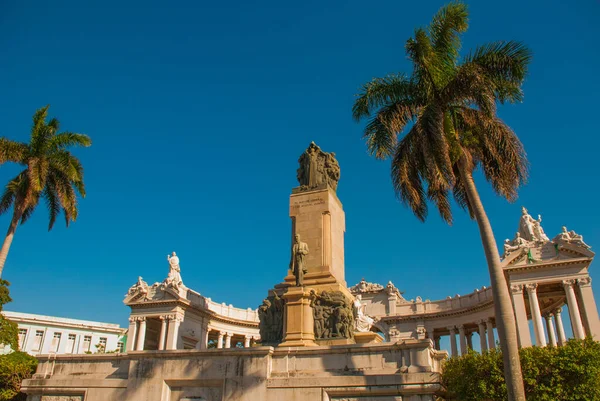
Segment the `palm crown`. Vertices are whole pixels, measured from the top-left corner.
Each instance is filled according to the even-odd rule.
[[[66,132],[58,133],[59,127],[59,121],[54,118],[46,122],[49,105],[36,111],[33,117],[33,123],[29,144],[12,141],[5,138],[0,138],[0,164],[8,161],[22,164],[26,168],[10,181],[0,199],[0,214],[6,213],[14,204],[13,220],[22,224],[29,218],[39,202],[40,198],[44,198],[50,215],[49,230],[51,230],[59,213],[63,210],[67,226],[77,218],[77,192],[84,198],[85,192],[83,177],[83,169],[80,162],[67,148],[74,146],[91,146],[91,141],[89,137],[80,133]]]
[[[517,189],[527,178],[527,162],[522,144],[514,133],[496,114],[496,102],[518,102],[524,97],[521,88],[531,56],[530,51],[522,44],[514,41],[496,42],[481,46],[460,60],[460,35],[467,30],[468,16],[466,4],[451,3],[439,11],[427,29],[419,28],[406,44],[406,52],[413,65],[412,75],[394,74],[381,78],[376,78],[364,85],[353,107],[354,119],[370,118],[363,133],[370,153],[381,159],[392,157],[392,181],[398,197],[408,205],[420,220],[425,220],[428,211],[427,200],[434,202],[444,220],[451,224],[452,216],[448,194],[452,192],[457,204],[473,213],[460,172],[461,168],[471,172],[479,165],[496,192],[510,200],[515,199]],[[398,135],[406,130],[406,135],[399,140]]]

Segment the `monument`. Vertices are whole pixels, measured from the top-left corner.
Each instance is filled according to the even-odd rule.
[[[495,346],[494,327],[496,323],[491,288],[483,287],[470,293],[431,301],[420,296],[408,300],[391,281],[383,285],[362,280],[348,289],[344,274],[344,211],[336,192],[340,176],[340,168],[334,154],[323,151],[312,142],[299,158],[298,185],[290,193],[291,234],[289,238],[289,259],[279,261],[283,279],[266,292],[266,297],[256,310],[239,308],[212,300],[184,285],[179,257],[174,251],[168,258],[167,278],[150,285],[139,276],[126,293],[124,302],[131,310],[126,353],[85,355],[42,355],[35,375],[22,383],[29,401],[91,401],[114,400],[175,401],[203,400],[210,401],[277,401],[285,399],[332,401],[364,400],[375,401],[432,401],[445,394],[440,381],[442,363],[449,353],[440,349],[441,339],[446,336],[453,356],[469,352],[476,338],[482,352]],[[506,240],[502,264],[511,291],[520,347],[533,345],[528,320],[532,320],[536,346],[563,345],[566,339],[561,312],[566,303],[575,339],[600,335],[600,324],[588,270],[594,254],[581,235],[565,227],[550,241],[541,226],[541,215],[536,220],[523,208],[514,240]]]

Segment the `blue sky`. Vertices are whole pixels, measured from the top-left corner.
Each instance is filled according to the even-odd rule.
[[[126,324],[128,309],[122,303],[123,296],[140,274],[149,282],[162,280],[169,271],[165,255],[175,250],[180,257],[184,282],[207,297],[243,308],[258,306],[270,287],[284,279],[289,259],[288,197],[294,185],[298,157],[312,139],[326,151],[336,152],[342,171],[338,192],[346,213],[346,275],[349,286],[362,279],[383,283],[392,280],[409,298],[438,299],[490,284],[476,224],[457,208],[453,227],[445,225],[433,210],[424,225],[395,199],[389,176],[389,164],[369,158],[361,138],[361,126],[351,120],[351,106],[359,86],[373,77],[410,69],[403,48],[415,27],[427,24],[443,2],[359,1],[248,2],[140,1],[107,1],[0,2],[0,116],[0,136],[27,141],[32,112],[48,103],[64,129],[91,135],[93,147],[76,151],[85,165],[88,196],[81,202],[79,220],[66,230],[62,223],[47,233],[47,213],[42,206],[28,223],[18,229],[3,277],[12,282],[12,310]],[[481,176],[477,182],[499,243],[516,232],[522,204],[535,216],[542,213],[544,229],[552,238],[564,224],[580,233],[593,248],[599,248],[597,98],[600,88],[597,73],[600,56],[599,2],[511,1],[470,3],[471,23],[464,40],[464,50],[496,39],[521,40],[535,53],[522,104],[501,107],[500,114],[523,140],[532,167],[529,182],[513,205],[495,196]],[[18,166],[0,166],[0,183],[17,173]],[[0,230],[8,226],[9,216],[0,216]]]

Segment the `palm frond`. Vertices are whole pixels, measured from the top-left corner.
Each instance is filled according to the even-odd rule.
[[[78,146],[89,147],[92,143],[90,138],[86,135],[77,133],[69,132],[63,132],[57,134],[52,137],[49,144],[51,148],[56,150],[60,149],[64,149],[73,146]]]
[[[405,75],[399,74],[392,74],[382,78],[375,78],[362,86],[359,94],[358,94],[352,109],[353,118],[357,121],[364,117],[370,116],[374,109],[393,103],[414,103],[413,95],[414,93],[414,85]]]
[[[433,19],[428,29],[436,56],[436,68],[443,70],[441,73],[450,74],[457,63],[459,52],[461,46],[460,35],[466,31],[468,27],[468,12],[467,5],[461,2],[451,2],[440,9]]]
[[[27,145],[23,143],[10,140],[6,138],[0,138],[0,164],[7,162],[24,163],[27,153],[28,149]]]
[[[522,101],[523,97],[521,86],[528,72],[528,66],[532,58],[532,51],[522,43],[515,41],[498,41],[477,47],[474,51],[465,57],[462,65],[474,64],[482,68],[485,72],[493,81],[496,87],[496,93],[499,101],[503,102],[507,101],[512,102]]]

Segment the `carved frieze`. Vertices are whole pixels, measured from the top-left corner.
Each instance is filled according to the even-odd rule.
[[[315,339],[330,339],[343,338],[350,339],[354,337],[355,319],[357,311],[353,309],[352,304],[341,291],[323,292],[317,295],[313,290],[312,295],[311,305],[313,309]]]

